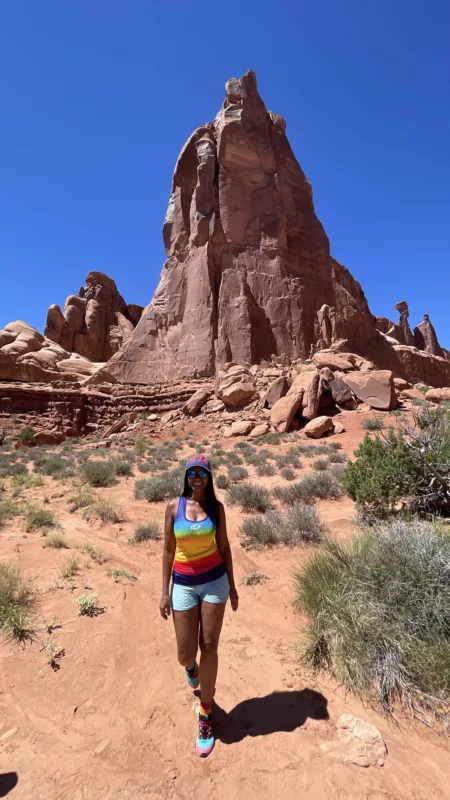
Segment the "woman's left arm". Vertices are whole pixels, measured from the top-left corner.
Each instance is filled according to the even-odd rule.
[[[230,600],[233,611],[238,609],[239,599],[234,580],[233,566],[231,550],[227,534],[226,519],[224,507],[222,503],[218,501],[218,525],[216,537],[217,545],[224,561],[228,577],[230,588]]]

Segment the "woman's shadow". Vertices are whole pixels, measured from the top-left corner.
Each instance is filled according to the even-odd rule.
[[[310,689],[304,689],[300,691],[276,691],[263,697],[257,697],[246,700],[238,704],[228,713],[214,701],[213,719],[216,737],[225,744],[237,743],[248,736],[263,736],[279,731],[292,732],[303,725],[307,718],[319,720],[329,720],[326,698],[320,693]]]

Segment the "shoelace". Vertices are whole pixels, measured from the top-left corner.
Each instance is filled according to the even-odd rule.
[[[199,739],[207,739],[211,738],[212,732],[212,720],[199,719]]]

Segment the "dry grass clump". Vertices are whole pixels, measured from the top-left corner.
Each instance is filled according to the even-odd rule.
[[[30,628],[31,622],[30,615],[35,599],[35,591],[31,581],[24,581],[18,568],[10,562],[0,563],[0,632],[21,642],[30,635]]]
[[[58,453],[50,453],[46,452],[42,453],[37,452],[32,455],[35,470],[42,475],[50,476],[54,478],[64,478],[74,474],[74,467],[73,460],[69,459]]]
[[[77,575],[79,571],[80,567],[79,559],[75,556],[69,556],[64,563],[61,570],[60,576],[64,579],[69,580]]]
[[[80,476],[83,481],[94,487],[105,487],[113,485],[115,483],[116,475],[116,464],[112,461],[89,460],[80,466],[79,471]]]
[[[228,490],[227,495],[227,502],[231,505],[239,505],[244,512],[250,513],[265,512],[270,506],[270,493],[265,488],[249,482],[231,485]]]
[[[310,665],[329,669],[336,678],[348,688],[362,695],[376,698],[386,711],[392,712],[399,702],[419,718],[431,724],[434,715],[445,722],[450,712],[450,536],[428,522],[397,520],[363,532],[346,547],[329,540],[322,547],[295,576],[296,588],[295,601],[298,611],[309,618],[307,633],[302,643],[303,656]]]
[[[244,584],[248,586],[259,585],[264,583],[270,578],[264,573],[256,571],[253,571],[246,574],[243,579]]]
[[[26,531],[29,532],[38,529],[44,529],[57,526],[54,513],[51,510],[36,506],[32,506],[28,510],[25,517]]]
[[[104,523],[117,523],[123,521],[123,515],[121,511],[113,500],[106,498],[100,498],[94,502],[91,506],[85,508],[82,515],[84,520],[88,520],[98,518]]]
[[[373,417],[362,420],[362,426],[365,430],[370,431],[379,431],[383,429],[384,425],[383,420],[379,417]]]
[[[34,474],[27,472],[28,473],[14,475],[12,479],[12,493],[13,497],[17,497],[25,490],[32,488],[38,488],[44,486],[44,481],[42,476],[38,474]]]
[[[92,489],[89,485],[82,485],[80,486],[75,486],[72,493],[69,498],[69,512],[72,513],[81,508],[86,508],[94,503],[95,495]]]
[[[45,535],[44,544],[44,548],[63,549],[67,549],[68,545],[66,540],[64,536],[58,533],[49,533]]]
[[[99,564],[104,564],[105,560],[104,554],[102,550],[98,548],[91,542],[86,542],[81,545],[80,550],[83,553],[89,556],[94,561]]]
[[[161,539],[161,530],[160,523],[155,520],[150,520],[149,522],[139,525],[136,529],[133,538],[129,540],[129,543],[135,544],[140,542],[152,540],[153,541]]]
[[[113,578],[116,583],[122,580],[126,580],[133,581],[137,580],[136,576],[133,575],[130,571],[125,568],[112,568],[108,570],[108,576]]]

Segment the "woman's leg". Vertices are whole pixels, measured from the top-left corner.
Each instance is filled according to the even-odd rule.
[[[201,702],[210,705],[213,698],[216,682],[218,667],[218,646],[225,610],[226,602],[220,603],[211,603],[204,600],[201,605],[200,614],[200,647],[201,651],[200,670]]]
[[[172,610],[177,644],[177,653],[179,663],[186,668],[193,664],[197,654],[199,637],[199,628],[200,616],[199,605],[197,605],[188,610],[180,611]]]

